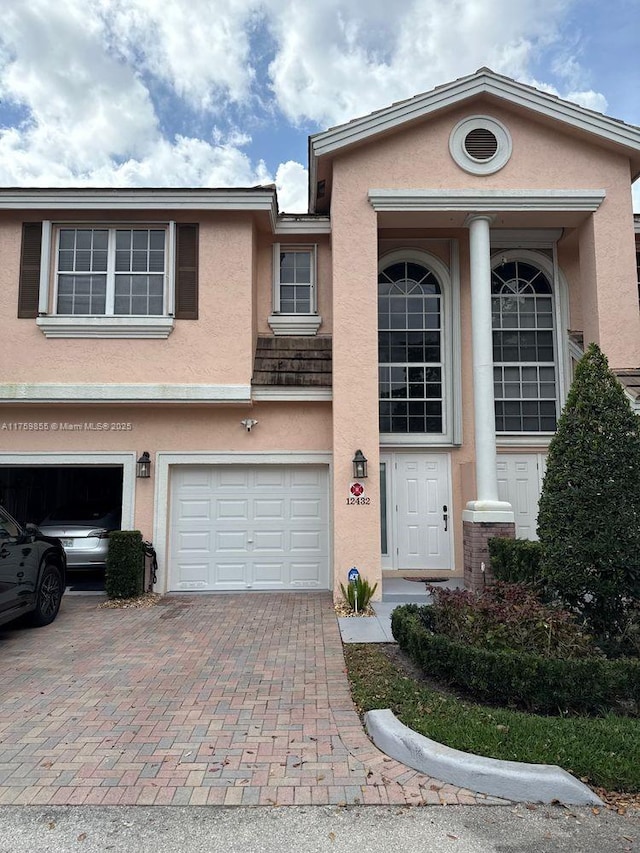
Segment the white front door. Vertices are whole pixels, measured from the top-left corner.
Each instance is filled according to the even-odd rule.
[[[398,452],[380,456],[383,467],[382,487],[386,489],[383,519],[383,549],[386,553],[385,563],[387,567],[403,570],[451,570],[452,536],[450,493],[450,460],[448,455],[443,453],[406,453]]]
[[[522,539],[537,540],[537,526],[538,504],[546,466],[546,457],[543,453],[511,454],[504,453],[497,456],[498,495],[500,500],[507,501],[513,506],[517,537]]]

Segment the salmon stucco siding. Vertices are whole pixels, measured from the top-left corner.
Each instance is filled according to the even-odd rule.
[[[339,589],[352,566],[381,590],[383,577],[458,578],[480,585],[490,531],[533,538],[547,448],[581,353],[590,340],[599,343],[634,400],[640,353],[636,240],[640,227],[632,215],[631,182],[640,172],[640,130],[482,69],[473,75],[310,137],[309,212],[295,215],[279,211],[275,187],[176,190],[0,189],[0,357],[0,502],[23,521],[38,521],[54,508],[73,499],[118,508],[122,527],[140,529],[158,552],[157,590],[227,591]],[[152,461],[150,478],[136,477],[136,461],[146,451]],[[358,451],[366,458],[366,475],[356,470]]]

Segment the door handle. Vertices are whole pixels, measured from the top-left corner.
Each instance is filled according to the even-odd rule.
[[[447,532],[448,528],[448,510],[447,505],[443,505],[443,515],[444,527],[444,531]]]

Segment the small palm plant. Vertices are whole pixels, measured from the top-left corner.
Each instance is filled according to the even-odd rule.
[[[372,587],[367,580],[361,577],[357,577],[353,582],[349,582],[346,588],[343,584],[340,584],[342,594],[347,604],[352,611],[356,613],[366,610],[377,589],[377,582]]]

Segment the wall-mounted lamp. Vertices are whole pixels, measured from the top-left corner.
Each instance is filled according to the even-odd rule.
[[[259,422],[255,419],[251,418],[246,418],[242,420],[241,419],[241,423],[245,428],[247,432],[251,432],[252,428]]]
[[[149,451],[144,451],[138,459],[136,463],[136,477],[140,479],[145,479],[150,477],[151,463]]]
[[[367,470],[367,460],[360,449],[358,449],[355,454],[353,460],[353,473],[354,479],[360,479],[367,478],[368,475]]]

